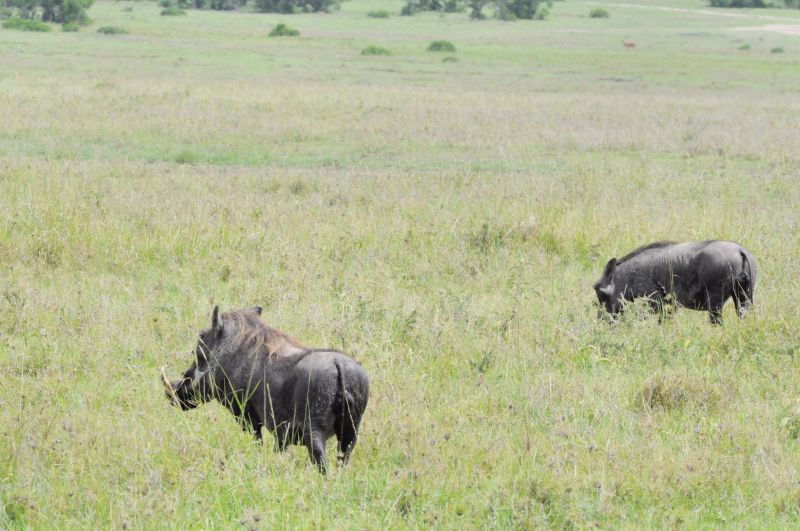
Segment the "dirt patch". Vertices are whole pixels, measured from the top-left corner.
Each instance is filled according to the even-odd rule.
[[[770,24],[769,25],[749,27],[741,27],[731,28],[731,31],[756,31],[773,32],[787,35],[800,36],[800,25]]]

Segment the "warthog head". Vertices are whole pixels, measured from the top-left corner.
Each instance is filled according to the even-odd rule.
[[[593,286],[599,302],[609,314],[618,314],[621,310],[620,298],[622,294],[615,284],[615,274],[617,262],[616,258],[611,258],[606,265],[603,275],[600,280],[596,282]]]
[[[173,405],[185,410],[196,408],[197,406],[214,398],[215,386],[214,369],[225,348],[226,329],[218,305],[213,310],[210,327],[200,332],[195,352],[195,358],[188,370],[185,371],[180,379],[171,381],[167,378],[162,367],[161,376],[165,389],[165,394],[171,401]],[[261,315],[261,308],[257,307],[252,310]]]

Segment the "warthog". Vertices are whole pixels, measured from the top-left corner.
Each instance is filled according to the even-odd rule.
[[[167,396],[173,404],[186,411],[215,398],[227,407],[237,418],[244,430],[254,432],[256,439],[261,440],[261,428],[265,427],[274,434],[277,450],[284,450],[289,443],[306,445],[310,457],[322,473],[327,472],[326,441],[333,435],[337,435],[339,463],[346,464],[356,442],[360,422],[368,401],[369,387],[368,377],[360,365],[340,351],[307,348],[286,335],[269,327],[261,318],[262,309],[258,307],[221,314],[215,306],[210,327],[200,333],[195,353],[196,359],[180,379],[170,382],[161,369],[161,375]]]
[[[602,277],[594,286],[599,301],[609,313],[616,314],[622,310],[622,302],[644,297],[650,299],[653,310],[662,311],[666,303],[698,310],[708,311],[712,323],[721,325],[721,311],[728,298],[733,298],[740,318],[744,316],[753,300],[756,278],[756,262],[752,254],[736,243],[712,240],[701,242],[680,243],[672,242],[658,242],[640,247],[622,258],[609,260]]]

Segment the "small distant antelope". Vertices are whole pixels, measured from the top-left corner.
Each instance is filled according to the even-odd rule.
[[[628,48],[635,48],[636,45],[635,42],[630,42],[623,40],[622,42],[625,47]]]

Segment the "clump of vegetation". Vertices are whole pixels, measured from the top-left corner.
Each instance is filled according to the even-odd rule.
[[[371,45],[361,50],[361,55],[379,55],[386,56],[391,55],[391,52],[387,49],[383,47]]]
[[[368,18],[376,18],[385,19],[390,17],[390,13],[386,10],[382,9],[379,10],[371,11],[367,14]]]
[[[536,7],[532,17],[533,20],[542,20],[546,19],[549,15],[549,4],[545,3],[539,3]]]
[[[455,45],[448,41],[444,40],[433,41],[428,47],[427,50],[431,52],[450,52],[452,53],[456,51]]]
[[[31,31],[46,32],[51,30],[51,27],[39,20],[24,19],[16,17],[12,17],[2,22],[2,27],[6,29],[12,29],[26,31]]]
[[[42,23],[49,23],[86,25],[91,22],[85,10],[92,6],[93,0],[0,0],[0,17],[8,17],[9,26],[3,23],[3,27],[11,29],[20,29],[30,31],[49,31],[49,29],[43,29]],[[16,22],[22,20],[28,22]]]
[[[591,18],[609,18],[609,13],[604,8],[598,7],[593,9],[592,9],[589,14],[590,19]]]
[[[461,0],[407,0],[406,4],[401,11],[401,15],[408,16],[412,15],[418,12],[426,11],[445,12],[449,13],[460,12],[465,9],[465,3]]]
[[[327,12],[338,6],[338,0],[256,0],[255,4],[256,10],[261,12],[289,14],[307,12]]]
[[[174,156],[174,161],[179,164],[195,164],[199,161],[199,156],[194,152],[188,149],[184,149]]]
[[[186,11],[177,6],[171,6],[164,8],[161,12],[161,16],[177,16],[186,15]]]
[[[458,60],[456,57],[452,56],[448,56],[444,58],[443,58],[442,62],[449,63],[454,63],[458,61]]]
[[[288,26],[284,23],[279,23],[269,32],[269,37],[277,37],[296,36],[300,35],[299,31]]]
[[[771,53],[783,53],[784,51],[785,50],[781,47],[775,47],[771,49]]]
[[[503,20],[518,20],[516,19],[540,20],[546,18],[549,14],[549,8],[552,4],[552,0],[468,0],[468,6],[470,9],[470,17],[474,19],[484,19],[486,17],[482,10],[488,5],[494,6],[494,17]]]
[[[750,45],[745,43],[740,46],[739,45],[739,50],[750,50],[751,48],[751,46]]]
[[[109,35],[119,35],[129,33],[125,29],[113,26],[104,26],[99,28],[98,28],[97,32],[102,34]]]
[[[75,32],[79,31],[80,27],[79,25],[75,23],[68,22],[63,24],[62,25],[62,31],[65,32]]]
[[[644,383],[639,394],[640,403],[646,410],[673,410],[682,408],[691,404],[696,407],[706,409],[717,404],[720,399],[720,392],[718,388],[690,373],[682,372],[669,372],[654,375]]]

